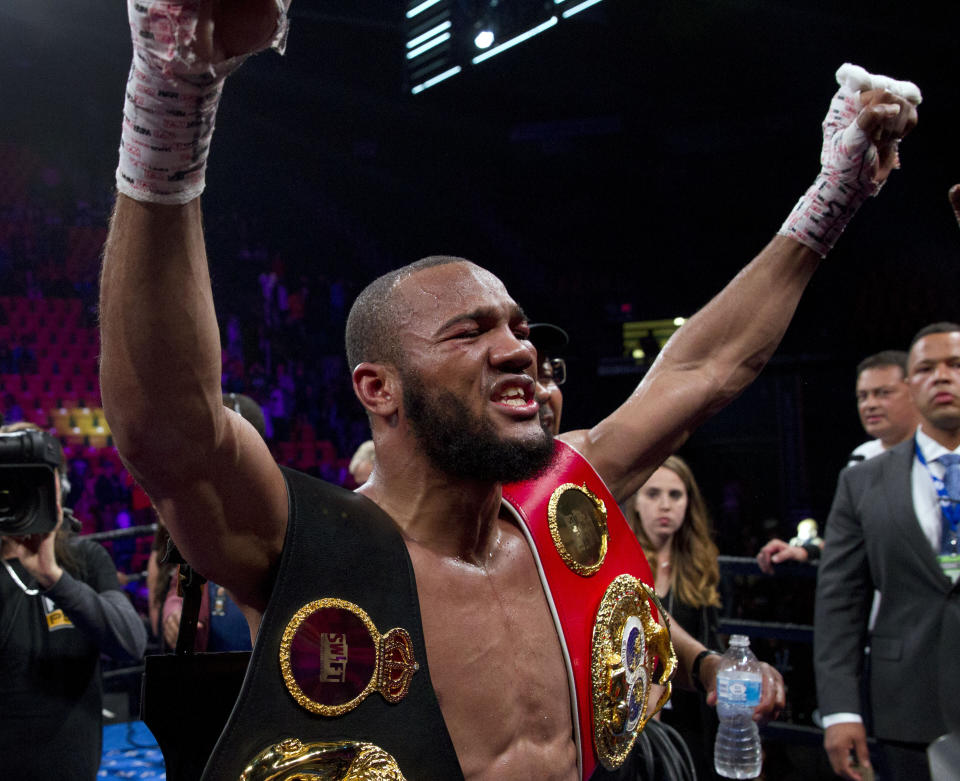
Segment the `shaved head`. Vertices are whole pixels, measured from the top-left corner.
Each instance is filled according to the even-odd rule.
[[[470,263],[467,259],[451,256],[429,256],[387,273],[370,283],[358,296],[351,307],[346,326],[346,352],[350,370],[364,362],[391,364],[399,369],[403,364],[403,355],[400,342],[399,327],[401,311],[400,304],[396,291],[402,281],[421,270],[453,263]]]

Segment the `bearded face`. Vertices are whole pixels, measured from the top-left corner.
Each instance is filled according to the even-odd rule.
[[[498,434],[491,420],[473,412],[454,393],[444,390],[429,390],[416,373],[408,369],[401,372],[404,408],[417,441],[436,467],[454,477],[501,483],[515,482],[536,476],[549,465],[553,452],[553,436],[539,428],[528,436],[512,439]]]

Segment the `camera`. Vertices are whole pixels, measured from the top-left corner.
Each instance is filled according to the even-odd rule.
[[[11,433],[0,433],[0,535],[17,535],[44,534],[54,530],[59,522],[55,492],[56,470],[62,463],[62,451],[59,441],[53,436],[43,431],[24,430]]]

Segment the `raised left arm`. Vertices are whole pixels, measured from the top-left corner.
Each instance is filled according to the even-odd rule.
[[[836,72],[840,87],[823,122],[822,170],[769,244],[713,299],[673,335],[637,389],[615,412],[592,428],[560,435],[592,463],[619,502],[624,500],[640,487],[666,456],[676,451],[699,425],[739,395],[751,383],[778,346],[812,274],[864,200],[877,192],[891,171],[899,165],[898,141],[915,127],[920,94],[915,85],[869,74],[847,63]]]

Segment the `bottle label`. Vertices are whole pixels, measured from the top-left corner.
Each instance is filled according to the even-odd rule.
[[[759,676],[752,675],[748,677],[733,677],[720,673],[717,679],[718,700],[722,703],[747,707],[755,707],[760,703],[762,681]]]

